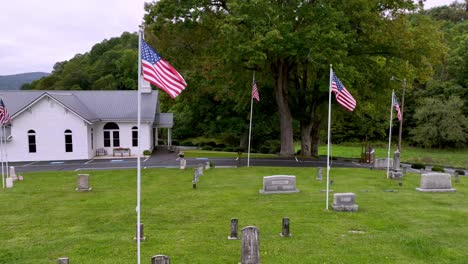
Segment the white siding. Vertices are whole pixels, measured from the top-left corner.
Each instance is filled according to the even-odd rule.
[[[130,148],[132,156],[136,156],[137,154],[138,147],[132,147],[132,127],[138,126],[136,122],[115,122],[119,127],[119,131],[120,147],[126,148]],[[108,155],[112,155],[113,148],[112,144],[111,147],[104,147],[104,125],[109,122],[100,122],[94,125],[94,149],[99,148],[103,148],[107,150]],[[152,150],[153,148],[151,143],[152,131],[152,123],[141,123],[141,131],[140,129],[142,143],[141,150],[142,154],[144,150]]]
[[[12,140],[7,143],[8,161],[37,161],[58,160],[89,159],[88,140],[88,126],[85,121],[48,97],[45,97],[34,104],[15,118],[11,130]],[[29,153],[28,140],[28,130],[34,130],[36,134],[36,153]],[[65,137],[64,133],[66,129],[72,130],[73,152],[65,152]]]

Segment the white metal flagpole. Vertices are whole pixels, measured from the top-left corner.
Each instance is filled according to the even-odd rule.
[[[5,159],[6,168],[5,173],[7,178],[10,177],[9,170],[8,158],[7,147],[6,149],[7,144],[6,129],[4,124],[2,127],[3,131],[4,145],[3,144]]]
[[[137,213],[137,228],[136,226],[137,234],[137,263],[140,264],[141,262],[141,251],[140,230],[141,218],[140,220],[141,212],[140,208],[141,190],[141,160],[140,162],[141,156],[141,128],[140,130],[141,122],[141,50],[142,28],[138,32],[138,39],[139,43],[138,54],[138,86],[137,97],[138,95],[137,106],[138,109],[137,114],[137,122],[138,134],[137,141],[138,139],[137,154],[137,205],[136,209]]]
[[[329,100],[328,119],[328,123],[327,144],[327,167],[326,188],[326,210],[328,210],[329,200],[329,182],[330,162],[330,142],[331,114],[331,104],[332,88],[331,90],[332,82],[332,74],[333,76],[332,64],[330,64],[329,89]]]
[[[389,141],[388,148],[387,165],[387,178],[389,178],[390,159],[390,157],[391,142],[392,130],[392,124],[393,114],[394,94],[394,90],[392,90],[392,97],[390,109],[390,117],[389,134]]]
[[[2,134],[0,138],[0,156],[1,162],[2,178],[2,184],[3,188],[5,188],[5,184],[4,169],[4,162],[3,158],[4,146],[3,141],[4,135]],[[3,125],[2,126],[3,128]]]
[[[249,134],[248,148],[248,152],[247,167],[251,166],[250,165],[250,156],[251,138],[252,123],[253,109],[253,96],[252,92],[253,86],[255,83],[255,70],[253,73],[253,80],[251,90],[251,104],[250,117]]]

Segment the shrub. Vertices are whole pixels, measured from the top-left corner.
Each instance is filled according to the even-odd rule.
[[[148,150],[144,150],[143,153],[143,155],[148,156],[150,156],[152,153],[152,151]]]
[[[215,151],[223,151],[223,148],[216,147],[212,149]]]
[[[434,166],[433,168],[432,166],[432,171],[439,172],[445,172],[444,168],[443,168],[439,166]]]
[[[456,173],[457,171],[458,175],[465,175],[465,171],[463,170],[455,170]]]
[[[425,169],[425,165],[423,164],[417,163],[415,163],[411,165],[411,168],[416,169]]]
[[[204,146],[200,148],[203,150],[211,150],[214,148],[211,146]]]
[[[216,147],[216,142],[210,141],[206,142],[203,142],[202,145],[205,146],[209,146],[213,148],[214,147]]]
[[[222,149],[226,147],[226,145],[224,144],[218,144],[214,147],[219,148],[221,148]]]
[[[177,140],[172,140],[172,145],[177,146],[179,146],[179,141]]]
[[[226,147],[225,146],[224,151],[229,152],[233,152],[234,148],[232,147]]]
[[[193,146],[195,145],[191,142],[193,141],[187,140],[183,141],[180,142],[181,146]]]
[[[267,154],[269,151],[269,147],[264,145],[262,145],[259,150],[260,150],[260,154],[261,153]]]

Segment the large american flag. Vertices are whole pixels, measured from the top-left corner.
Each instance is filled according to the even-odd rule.
[[[253,82],[252,91],[252,98],[256,99],[257,102],[261,101],[260,100],[258,91],[257,82],[255,81]]]
[[[332,71],[332,79],[331,88],[334,93],[335,93],[337,102],[344,107],[349,111],[353,111],[356,106],[356,101],[353,97],[348,91],[335,74]]]
[[[151,47],[142,39],[141,42],[141,52],[142,74],[144,79],[158,87],[164,91],[172,98],[174,98],[180,94],[184,90],[187,85],[185,81],[181,75],[165,60]]]
[[[11,119],[7,109],[2,99],[0,99],[0,123],[2,126],[9,123],[11,124]]]
[[[393,106],[397,112],[397,117],[400,122],[402,119],[402,115],[399,103],[395,94],[393,94]]]

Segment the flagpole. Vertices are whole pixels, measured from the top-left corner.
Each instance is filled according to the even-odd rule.
[[[326,210],[328,210],[329,200],[329,182],[330,162],[330,142],[331,114],[331,96],[332,92],[331,88],[332,84],[332,76],[333,72],[332,68],[332,64],[330,64],[329,88],[329,97],[328,122],[327,143],[327,167],[326,188]]]
[[[4,162],[3,158],[4,146],[3,141],[4,135],[2,134],[0,138],[0,156],[1,162],[2,178],[2,185],[3,189],[5,188],[5,184],[4,169]],[[2,126],[3,128],[3,123]]]
[[[387,164],[387,178],[389,178],[390,157],[391,140],[392,132],[392,125],[393,113],[394,95],[394,90],[392,90],[392,99],[390,109],[390,117],[389,134],[389,142],[388,147]]]
[[[5,125],[2,126],[3,132],[4,143],[3,148],[4,146],[5,162],[6,166],[5,173],[7,178],[10,177],[9,172],[8,155],[6,146],[7,142],[6,131]]]
[[[252,123],[253,109],[253,94],[251,94],[251,104],[250,117],[249,134],[248,148],[248,152],[247,167],[249,167],[250,163],[250,156],[251,138]],[[255,82],[255,70],[253,73],[253,80],[251,89],[253,89],[253,86]]]
[[[137,152],[137,205],[136,209],[137,213],[137,262],[139,264],[141,263],[141,243],[140,239],[141,233],[140,235],[141,213],[140,207],[141,195],[141,160],[140,162],[141,156],[141,121],[141,48],[142,30],[141,26],[138,32],[138,39],[139,43],[138,48],[138,86],[137,97],[138,95],[137,106],[138,109],[137,114],[138,141]]]

